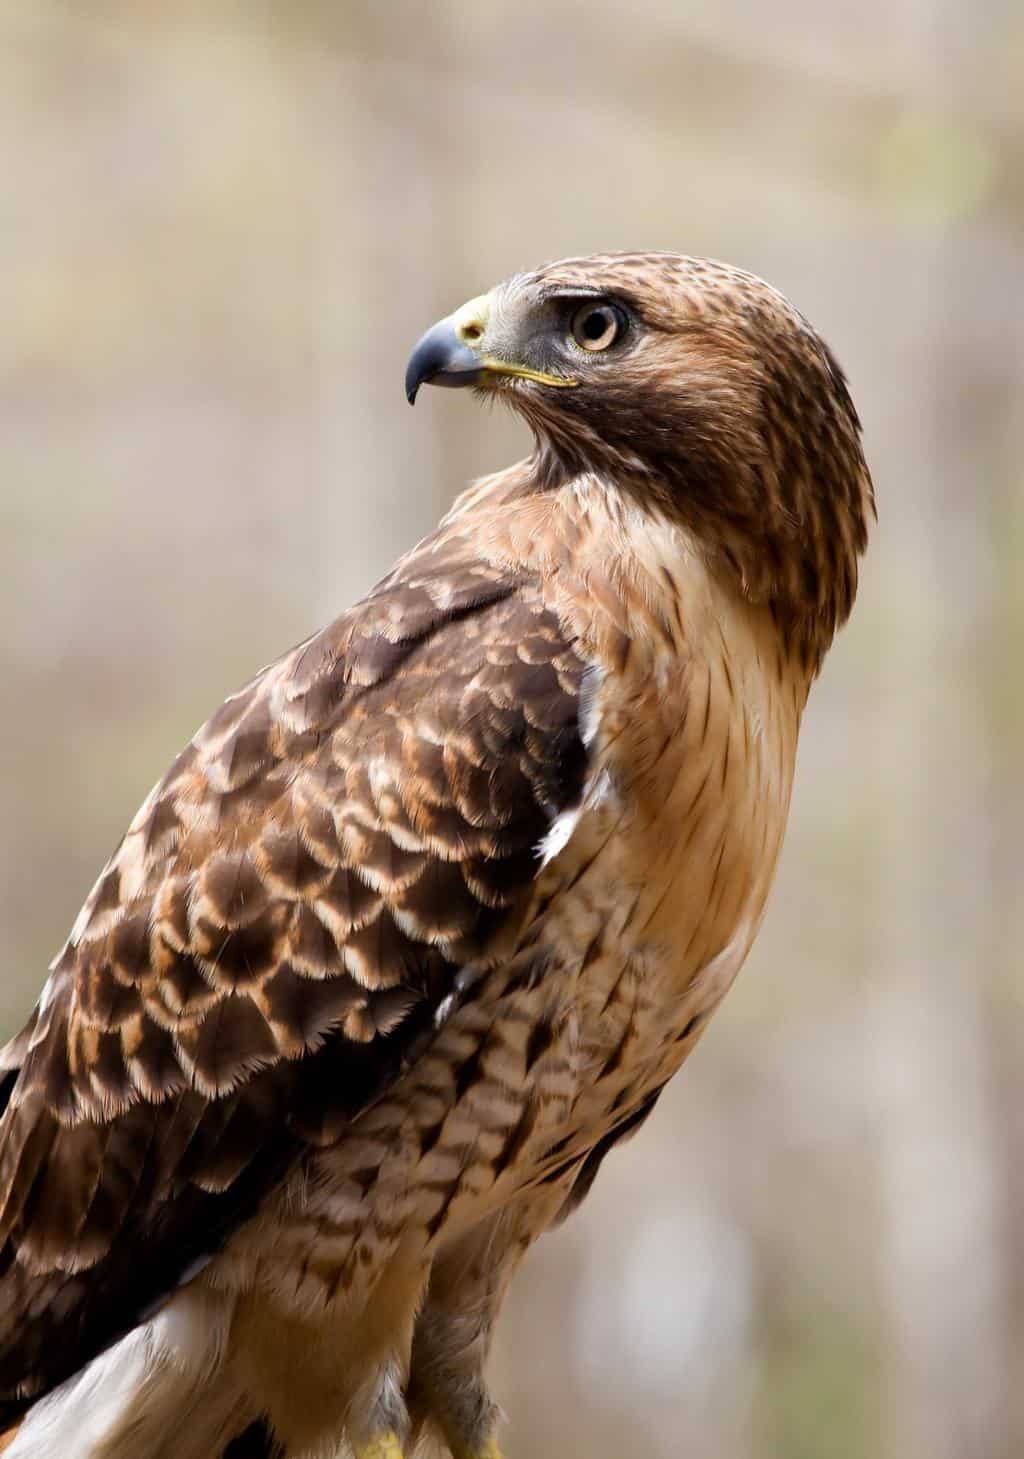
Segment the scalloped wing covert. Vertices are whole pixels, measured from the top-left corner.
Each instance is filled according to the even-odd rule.
[[[584,664],[541,599],[538,582],[467,558],[440,536],[421,545],[361,605],[262,673],[209,719],[147,799],[88,900],[27,1027],[3,1052],[13,1087],[0,1130],[0,1381],[7,1418],[69,1374],[160,1301],[245,1219],[304,1148],[336,1134],[414,1058],[462,966],[487,960],[520,924],[531,896],[540,843],[556,815],[579,801],[587,757],[576,720]]]

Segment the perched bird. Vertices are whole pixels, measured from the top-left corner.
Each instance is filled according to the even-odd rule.
[[[497,1459],[496,1412],[482,1375],[493,1326],[512,1275],[531,1242],[580,1203],[609,1148],[643,1121],[732,983],[761,922],[785,827],[802,709],[827,648],[851,609],[874,496],[842,371],[808,323],[770,286],[734,268],[666,253],[572,258],[513,278],[429,330],[412,355],[405,385],[469,385],[519,411],[536,437],[530,458],[474,485],[361,603],[262,672],[211,717],[148,797],[90,895],[22,1033],[4,1048],[0,1153],[0,1391],[11,1459],[321,1459],[352,1450],[359,1459],[398,1459],[430,1432],[458,1459]]]

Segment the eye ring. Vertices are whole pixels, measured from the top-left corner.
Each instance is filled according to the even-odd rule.
[[[594,353],[606,351],[621,337],[625,324],[624,312],[611,302],[590,300],[578,307],[572,315],[570,326],[571,337],[576,345],[587,352]]]

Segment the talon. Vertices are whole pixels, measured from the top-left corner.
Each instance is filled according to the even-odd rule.
[[[404,1459],[403,1449],[397,1436],[393,1431],[384,1435],[373,1438],[366,1445],[357,1447],[355,1451],[356,1459]]]

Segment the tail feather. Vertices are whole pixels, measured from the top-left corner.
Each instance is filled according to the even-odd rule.
[[[225,1348],[233,1309],[232,1299],[195,1286],[180,1292],[159,1315],[137,1328],[30,1409],[4,1453],[4,1459],[141,1459],[281,1459],[268,1444],[270,1436],[244,1391],[232,1375]]]

